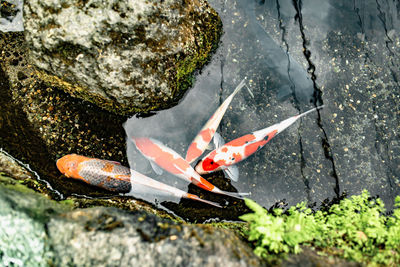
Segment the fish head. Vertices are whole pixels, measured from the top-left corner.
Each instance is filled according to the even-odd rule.
[[[215,161],[214,161],[213,157],[206,157],[197,164],[195,168],[196,172],[200,174],[206,174],[211,172],[216,171],[220,169],[220,165]]]
[[[78,178],[80,177],[78,173],[78,167],[80,163],[88,159],[87,157],[82,156],[75,154],[69,154],[57,160],[56,164],[59,171],[67,177],[72,178]]]

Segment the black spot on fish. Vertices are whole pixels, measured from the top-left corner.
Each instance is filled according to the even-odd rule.
[[[267,135],[263,138],[266,140],[270,139],[269,138],[269,135]]]

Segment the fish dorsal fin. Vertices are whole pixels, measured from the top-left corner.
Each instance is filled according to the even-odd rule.
[[[158,175],[162,175],[163,173],[163,171],[161,167],[160,167],[154,162],[150,160],[149,161],[154,172]]]
[[[112,164],[121,165],[121,163],[116,161],[104,160],[107,162],[111,163]]]
[[[213,138],[213,142],[215,149],[217,149],[225,144],[225,142],[221,135],[217,132],[216,131]]]
[[[224,173],[232,180],[236,182],[238,181],[239,177],[239,170],[237,166],[236,165],[232,165],[228,167],[224,169],[223,168]]]

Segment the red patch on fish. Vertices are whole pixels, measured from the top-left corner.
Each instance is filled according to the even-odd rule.
[[[214,158],[216,154],[216,150],[214,150],[201,162],[203,170],[209,172],[207,171],[212,171],[218,168],[219,167],[218,163],[214,162]]]
[[[260,141],[250,144],[245,147],[244,156],[247,157],[251,155],[257,151],[260,148],[265,145],[268,141],[264,140]]]
[[[254,153],[260,148],[262,147],[268,142],[276,135],[277,131],[278,130],[275,130],[271,132],[266,136],[265,136],[263,140],[250,144],[245,147],[245,157],[247,157]]]
[[[199,135],[201,135],[204,141],[208,143],[210,142],[214,133],[214,131],[212,129],[208,128],[209,129],[205,129],[200,132]]]
[[[234,153],[233,156],[234,159],[232,160],[235,162],[240,162],[242,159],[242,155],[239,153]]]
[[[220,150],[225,153],[226,152],[228,151],[228,148],[226,147],[224,147]]]
[[[242,146],[246,144],[248,142],[255,140],[255,136],[252,134],[248,134],[233,140],[227,143],[226,146]]]
[[[197,144],[198,143],[194,142],[189,146],[186,157],[186,161],[190,162],[194,159],[201,155],[204,152],[199,149],[198,150]]]
[[[167,171],[174,174],[180,174],[188,168],[191,166],[182,158],[174,158],[173,154],[165,151],[158,145],[154,143],[148,138],[134,138],[135,142],[138,149],[145,155],[153,159],[155,163]],[[178,168],[174,167],[175,164]]]
[[[213,190],[215,186],[211,184],[211,183],[204,179],[205,178],[200,177],[200,184],[197,180],[192,178],[192,183],[193,183],[197,186],[208,191],[212,191]]]

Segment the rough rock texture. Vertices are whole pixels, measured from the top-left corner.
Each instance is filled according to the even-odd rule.
[[[165,219],[160,218],[144,211],[128,212],[119,209],[99,207],[95,208],[74,209],[73,201],[56,202],[27,188],[18,181],[0,174],[0,265],[5,266],[223,266],[263,266],[267,264],[254,255],[251,248],[231,230],[219,229],[209,225],[193,225],[181,224]],[[284,260],[275,262],[277,266],[341,266],[358,266],[335,257],[328,257],[319,255],[314,251],[304,247],[303,252],[297,255],[290,255]]]
[[[22,18],[22,14],[23,0],[1,0],[0,3],[0,31],[4,32],[15,31],[22,31],[24,30]]]
[[[128,212],[113,208],[101,208],[79,209],[71,211],[72,207],[68,202],[60,204],[30,190],[10,178],[0,176],[0,264],[6,266],[138,266],[260,266],[261,262],[253,253],[251,248],[231,231],[200,225],[185,225],[176,223],[145,212]]]
[[[94,103],[106,109],[119,114],[130,114],[139,111],[165,107],[191,85],[191,77],[194,71],[205,63],[218,42],[221,25],[218,15],[204,0],[194,1],[180,1],[176,0],[160,1],[131,1],[103,0],[87,1],[29,0],[24,3],[26,38],[29,44],[32,63],[44,71],[40,75],[50,83],[58,83],[65,90],[74,95]]]
[[[232,266],[256,266],[260,264],[259,260],[255,257],[250,248],[231,232],[221,229],[217,230],[206,226],[179,225],[144,213],[124,213],[114,209],[97,208],[85,210],[78,210],[57,218],[53,218],[48,225],[48,233],[55,257],[54,264],[64,266],[69,264],[81,266],[209,266],[219,266],[223,265]]]
[[[45,197],[26,188],[10,178],[0,175],[0,266],[47,266],[47,260],[52,256],[46,241],[46,233],[45,224],[49,217],[56,212],[60,212],[67,211],[70,207],[49,200]]]

